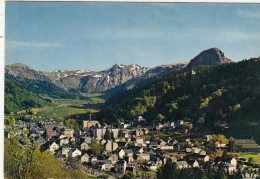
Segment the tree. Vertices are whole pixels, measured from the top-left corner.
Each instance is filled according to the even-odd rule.
[[[98,156],[102,156],[102,154],[104,151],[104,146],[98,143],[97,142],[96,138],[91,144],[90,147],[90,151],[94,154]]]
[[[112,139],[112,135],[110,129],[107,129],[104,136],[104,139],[108,140]]]
[[[118,133],[118,137],[120,138],[124,137],[124,134],[122,129],[120,129]]]
[[[252,164],[253,160],[254,161],[252,157],[251,156],[248,160],[248,163],[251,164]]]
[[[135,179],[136,178],[134,174],[132,173],[134,172],[128,171],[123,175],[123,178],[121,179]]]

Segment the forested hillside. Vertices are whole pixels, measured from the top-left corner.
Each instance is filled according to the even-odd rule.
[[[135,117],[139,115],[145,116],[148,120],[165,119],[169,120],[176,119],[183,119],[189,121],[193,121],[203,117],[208,125],[210,125],[217,120],[223,120],[231,123],[235,121],[246,121],[246,122],[259,120],[260,112],[260,57],[241,61],[241,62],[199,67],[192,70],[181,71],[170,75],[139,91],[111,107],[103,110],[101,114],[103,120],[111,123],[123,120],[131,121]]]
[[[25,109],[33,108],[37,108],[52,104],[51,103],[51,101],[49,100],[44,99],[34,94],[29,91],[24,87],[20,85],[19,85],[12,81],[8,79],[5,79],[5,106],[4,104],[5,109],[5,113],[8,113],[17,111]]]

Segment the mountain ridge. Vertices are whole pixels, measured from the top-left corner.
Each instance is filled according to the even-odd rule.
[[[223,52],[216,48],[212,48],[202,52],[198,55],[188,62],[171,64],[162,65],[152,68],[142,67],[138,65],[128,65],[116,64],[104,70],[98,71],[92,71],[87,69],[79,70],[56,70],[52,72],[39,71],[35,70],[24,64],[18,63],[11,65],[6,65],[5,72],[6,77],[15,81],[37,94],[55,95],[53,91],[58,91],[57,96],[66,97],[66,93],[72,93],[68,95],[73,97],[81,93],[98,93],[107,91],[114,93],[123,89],[130,89],[145,81],[147,82],[143,84],[150,84],[157,79],[170,73],[203,65],[232,62],[225,57]]]

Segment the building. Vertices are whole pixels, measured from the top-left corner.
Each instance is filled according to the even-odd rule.
[[[85,154],[81,157],[81,163],[88,163],[89,162],[89,158],[90,158],[88,154],[87,153]]]
[[[88,120],[84,120],[83,123],[83,129],[90,128],[92,126],[96,126],[100,127],[101,126],[99,122],[94,120],[92,121]]]
[[[68,152],[70,153],[68,154],[70,158],[74,158],[75,157],[83,155],[82,154],[82,153],[79,149],[75,148],[77,149],[72,149]]]
[[[120,129],[116,128],[118,129],[113,129],[103,128],[99,128],[94,130],[94,134],[96,138],[100,139],[104,138],[106,131],[106,130],[110,130],[113,135],[114,138],[118,138],[118,134]]]
[[[63,128],[61,131],[61,134],[69,138],[72,138],[74,134],[74,130],[72,129],[67,129]]]
[[[126,170],[127,164],[128,163],[124,160],[120,160],[116,163],[115,167],[115,171],[120,174],[124,174]]]
[[[255,153],[259,152],[259,148],[257,142],[256,144],[255,140],[251,139],[234,139],[234,141],[232,141],[233,146],[232,147],[235,152],[257,152]]]
[[[187,168],[188,168],[189,165],[188,164],[186,161],[177,161],[176,164],[178,169]]]

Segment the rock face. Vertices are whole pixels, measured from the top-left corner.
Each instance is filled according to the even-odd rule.
[[[189,63],[185,69],[192,69],[190,68],[206,65],[210,65],[217,64],[228,63],[232,62],[231,60],[225,57],[223,52],[217,48],[212,48],[207,50],[206,50],[202,52],[190,61]]]
[[[136,65],[114,65],[110,68],[102,71],[97,72],[86,70],[67,71],[61,70],[57,70],[53,72],[47,72],[37,71],[25,65],[21,64],[15,64],[6,66],[5,70],[5,74],[7,78],[14,80],[21,84],[25,86],[29,89],[35,92],[40,94],[45,91],[37,92],[37,88],[40,87],[34,84],[44,83],[49,85],[47,86],[52,88],[47,90],[53,90],[53,85],[55,85],[58,90],[74,92],[91,93],[97,92],[101,92],[112,88],[116,86],[120,85],[133,78],[141,76],[150,69]]]

